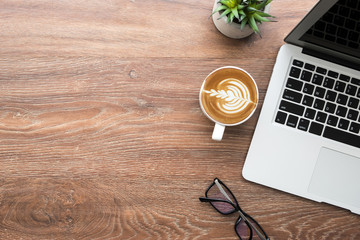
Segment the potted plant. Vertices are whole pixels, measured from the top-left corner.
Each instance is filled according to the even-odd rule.
[[[269,13],[269,3],[273,0],[215,0],[213,11],[212,15],[213,21],[217,29],[226,36],[237,39],[246,37],[250,35],[255,32],[261,36],[258,24],[261,24],[263,22],[270,22],[273,17]]]

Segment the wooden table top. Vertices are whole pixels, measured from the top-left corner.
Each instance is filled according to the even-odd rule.
[[[209,205],[198,200],[215,176],[225,182],[237,196],[240,206],[260,223],[272,239],[360,239],[360,217],[340,208],[311,201],[246,181],[241,174],[244,162],[269,81],[276,56],[284,38],[317,1],[313,0],[296,1],[290,0],[273,1],[270,11],[279,21],[261,25],[262,38],[256,35],[240,40],[229,39],[218,32],[209,16],[212,10],[213,1],[109,0],[97,0],[91,1],[9,0],[0,2],[0,239],[237,239],[233,227],[238,215],[222,216]],[[253,75],[260,89],[260,106],[253,117],[243,125],[226,129],[223,141],[217,142],[210,140],[214,124],[203,115],[198,103],[198,93],[203,80],[212,70],[225,65],[232,65],[244,68]]]

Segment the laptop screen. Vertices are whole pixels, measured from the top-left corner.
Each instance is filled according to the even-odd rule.
[[[286,38],[285,41],[302,47],[324,52],[328,54],[339,53],[355,58],[360,58],[360,0],[321,0],[310,12]],[[355,61],[359,64],[358,60]]]
[[[339,0],[336,4],[331,7],[327,12],[300,37],[300,41],[305,41],[313,44],[323,46],[327,48],[360,58],[360,1],[356,0]]]

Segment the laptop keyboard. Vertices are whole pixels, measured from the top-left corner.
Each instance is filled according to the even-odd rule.
[[[295,59],[294,59],[291,66],[275,119],[277,123],[306,132],[360,148],[360,79],[350,75],[341,73]]]

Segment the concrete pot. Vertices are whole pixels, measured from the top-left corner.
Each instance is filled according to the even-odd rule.
[[[216,27],[221,33],[230,38],[237,39],[239,39],[244,38],[249,36],[254,32],[248,24],[241,30],[241,25],[233,22],[228,24],[226,16],[220,19],[219,20],[220,14],[219,12],[216,13],[211,16]],[[220,4],[217,2],[220,0],[215,0],[213,8],[214,12]],[[269,13],[270,8],[270,4],[269,4],[265,7],[264,12]]]

